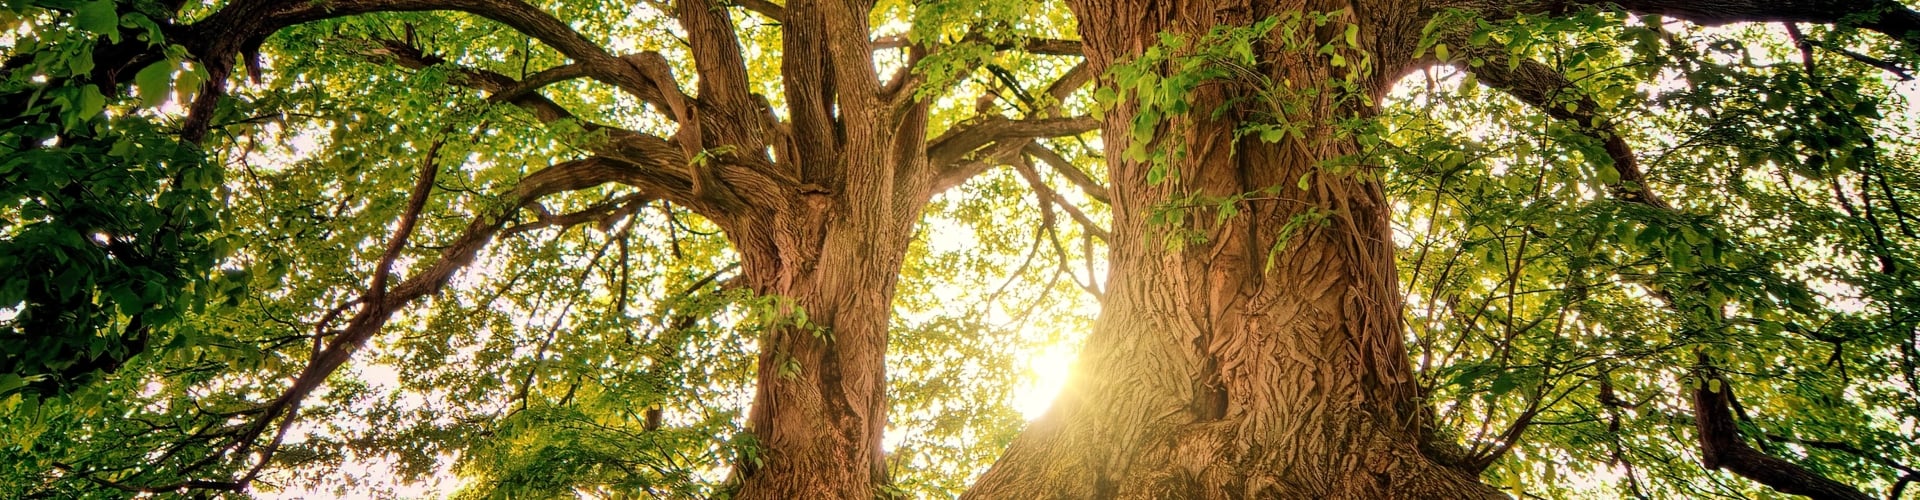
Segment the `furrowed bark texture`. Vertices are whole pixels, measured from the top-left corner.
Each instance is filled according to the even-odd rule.
[[[1286,119],[1311,125],[1306,134],[1271,143],[1235,137],[1248,109],[1209,113],[1258,86],[1227,82],[1203,86],[1194,97],[1194,116],[1162,125],[1153,146],[1183,148],[1170,182],[1147,183],[1150,165],[1110,154],[1113,211],[1110,295],[1072,383],[1047,415],[1034,423],[967,496],[974,498],[1472,498],[1499,494],[1422,454],[1425,425],[1402,340],[1387,202],[1365,166],[1331,171],[1322,166],[1358,149],[1330,129],[1338,119],[1371,114],[1372,97],[1337,103],[1325,83],[1346,71],[1315,50],[1285,51],[1268,39],[1253,70],[1275,84],[1323,91]],[[608,138],[585,159],[528,178],[520,201],[615,181],[699,212],[722,227],[742,258],[746,284],[806,321],[775,323],[762,332],[757,392],[747,428],[762,443],[759,459],[736,465],[737,499],[872,499],[887,482],[881,444],[886,418],[884,357],[891,298],[913,224],[931,193],[962,182],[994,158],[1017,154],[1033,137],[1075,135],[1091,126],[1076,118],[970,120],[929,141],[927,103],[911,99],[923,77],[905,74],[884,86],[875,70],[869,0],[742,0],[737,4],[780,23],[782,114],[753,91],[729,6],[718,0],[674,0],[669,7],[695,60],[699,86],[682,90],[659,53],[615,55],[569,24],[522,0],[234,0],[193,24],[166,23],[163,30],[205,66],[210,76],[182,123],[182,139],[199,142],[238,62],[256,74],[261,42],[289,25],[377,12],[456,11],[473,14],[541,41],[571,62],[518,80],[480,68],[455,68],[453,81],[522,107],[543,122],[575,117],[539,92],[544,84],[591,77],[659,110],[679,128],[670,138],[584,122]],[[1556,14],[1603,3],[1576,0],[1072,0],[1093,75],[1141,53],[1165,31],[1195,36],[1219,25],[1240,26],[1287,13],[1339,13],[1328,27],[1307,28],[1314,43],[1344,43],[1346,25],[1359,26],[1357,42],[1373,69],[1358,84],[1375,97],[1409,67],[1422,27],[1439,9],[1466,9],[1494,19],[1519,14]],[[1702,22],[1767,21],[1835,22],[1865,11],[1861,26],[1908,42],[1920,37],[1920,15],[1893,0],[1619,0],[1605,3]],[[479,221],[437,267],[396,286],[334,343],[256,423],[241,450],[293,407],[380,329],[396,307],[438,288],[507,222],[504,217]],[[130,41],[101,47],[91,83],[118,89],[119,76],[163,57]],[[1175,195],[1248,195],[1229,218],[1189,206],[1185,223],[1155,224],[1147,221]],[[390,43],[372,53],[414,69],[448,63],[408,43]],[[1102,124],[1112,151],[1125,151],[1136,110],[1123,103]],[[130,490],[245,489],[266,459],[242,478]],[[1192,231],[1205,238],[1176,248],[1166,243],[1170,231]],[[1074,50],[1064,41],[1026,50],[1060,54]],[[16,99],[0,103],[0,112],[28,105]],[[937,48],[914,46],[912,59]]]
[[[872,498],[873,487],[887,482],[880,441],[885,426],[884,361],[890,301],[915,214],[899,214],[880,221],[849,217],[846,206],[821,195],[806,195],[798,210],[727,228],[740,244],[744,273],[756,292],[790,300],[786,312],[805,312],[805,324],[781,323],[762,333],[756,396],[748,427],[767,451],[762,464],[742,464],[740,498]]]
[[[1247,87],[1224,84],[1202,86],[1193,97],[1195,114],[1163,127],[1154,147],[1185,146],[1186,156],[1172,164],[1171,180],[1156,185],[1147,181],[1148,164],[1110,155],[1114,220],[1108,299],[1071,381],[1047,415],[1034,422],[967,496],[971,498],[1469,498],[1500,496],[1468,475],[1440,465],[1421,453],[1421,414],[1401,332],[1401,310],[1386,199],[1366,168],[1336,173],[1320,166],[1358,149],[1330,130],[1335,118],[1370,113],[1371,98],[1343,107],[1324,92],[1293,118],[1314,124],[1306,137],[1267,143],[1233,133],[1243,115],[1204,116]],[[1413,12],[1338,1],[1080,1],[1071,2],[1096,72],[1138,53],[1163,30],[1196,36],[1219,24],[1246,26],[1260,19],[1292,12],[1348,12],[1311,35],[1317,43],[1338,40],[1348,22],[1360,24],[1362,43],[1377,54],[1404,53]],[[1280,51],[1277,43],[1265,46],[1258,71],[1274,81],[1313,86],[1345,73],[1320,55]],[[1213,212],[1194,207],[1182,228],[1148,222],[1151,213],[1176,195],[1230,196],[1284,187],[1271,196],[1255,195],[1239,203],[1240,214],[1217,221]],[[1109,151],[1123,151],[1136,110],[1125,104],[1108,114],[1104,125]],[[1167,232],[1178,229],[1199,231],[1205,241],[1183,246],[1166,244]],[[1391,80],[1374,75],[1362,83],[1377,96]]]
[[[983,164],[1039,137],[1074,136],[1096,126],[1084,117],[1012,119],[990,111],[929,140],[927,99],[913,99],[922,77],[905,75],[884,86],[873,58],[872,0],[745,1],[738,4],[780,25],[780,99],[755,94],[730,1],[674,0],[651,5],[678,23],[698,75],[696,87],[683,89],[669,62],[657,51],[617,55],[543,8],[518,0],[235,0],[193,24],[164,27],[212,74],[184,121],[182,137],[193,143],[203,136],[237,62],[255,74],[262,42],[286,26],[377,12],[452,11],[469,13],[519,32],[563,54],[569,62],[516,79],[482,67],[460,67],[408,36],[405,40],[376,39],[362,57],[415,70],[445,65],[453,84],[486,92],[492,100],[519,105],[541,122],[571,119],[604,138],[588,148],[594,156],[549,175],[592,174],[580,182],[554,182],[539,174],[529,177],[541,191],[520,201],[531,205],[537,197],[616,181],[690,210],[720,225],[742,260],[743,281],[755,292],[772,298],[778,320],[761,326],[757,390],[746,428],[759,444],[757,454],[734,468],[732,497],[747,499],[874,498],[888,482],[881,444],[886,422],[884,358],[891,300],[914,223],[931,195],[984,170]],[[352,342],[337,341],[252,423],[238,446],[245,450],[272,424],[289,429],[300,402],[382,328],[395,310],[422,294],[406,294],[411,279],[350,325]],[[543,94],[543,86],[574,78],[590,78],[648,105],[678,127],[667,138],[584,120]],[[106,49],[102,67],[137,68],[159,57],[156,52]],[[263,458],[245,477],[146,489],[208,488],[243,491],[266,462]],[[474,230],[471,254],[486,243],[514,213]],[[1077,44],[1059,41],[1023,50],[1050,53],[1072,52]],[[1071,73],[1048,92],[1070,93],[1086,80]],[[469,254],[431,279],[437,284],[471,258]],[[940,47],[912,46],[908,51],[915,60]],[[25,106],[8,100],[0,111]],[[100,83],[114,86],[110,71]]]
[[[793,116],[791,172],[799,184],[772,208],[721,222],[743,259],[743,270],[754,291],[787,299],[795,312],[805,312],[805,323],[779,325],[762,333],[756,394],[747,427],[767,450],[763,464],[740,464],[738,499],[874,498],[877,487],[888,483],[881,444],[886,422],[884,358],[893,289],[928,187],[923,108],[906,110],[900,122],[884,104],[868,46],[867,5],[860,1],[796,0],[785,5],[782,74]]]

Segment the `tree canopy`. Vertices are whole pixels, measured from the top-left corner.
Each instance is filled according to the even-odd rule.
[[[304,491],[469,498],[742,497],[811,489],[773,484],[795,475],[844,476],[886,497],[955,498],[979,482],[1014,478],[1058,424],[1037,417],[1045,364],[1073,359],[1101,317],[1129,273],[1181,274],[1193,254],[1245,253],[1253,268],[1200,267],[1204,284],[1300,276],[1318,260],[1322,238],[1354,226],[1358,208],[1313,201],[1349,185],[1384,193],[1386,301],[1349,307],[1391,307],[1392,357],[1410,361],[1409,393],[1420,455],[1517,498],[1920,497],[1920,224],[1920,136],[1912,104],[1920,15],[1902,2],[1580,1],[1332,2],[1223,8],[1201,28],[1084,34],[1098,5],[1172,20],[1182,6],[1135,2],[920,1],[252,0],[12,0],[0,15],[0,490],[44,498],[123,498],[145,493],[242,497]],[[1223,419],[1246,403],[1232,367],[1211,366],[1221,408],[1192,410]],[[1078,364],[1068,388],[1100,385],[1102,359],[1119,359],[1114,335]],[[1303,171],[1276,167],[1297,146],[1314,152]],[[1268,359],[1315,356],[1278,348]]]

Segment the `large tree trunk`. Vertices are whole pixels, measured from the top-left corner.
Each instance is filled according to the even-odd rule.
[[[753,215],[726,223],[725,230],[744,260],[742,269],[751,287],[792,315],[761,332],[756,393],[747,429],[760,443],[761,456],[737,464],[740,482],[736,499],[874,498],[887,479],[882,443],[886,425],[885,364],[892,298],[912,231],[932,188],[927,170],[924,107],[910,107],[896,117],[886,104],[871,62],[865,2],[794,1],[787,4],[782,72],[793,116],[789,159],[802,183]]]
[[[890,304],[915,214],[901,214],[881,220],[848,218],[840,208],[824,200],[803,213],[780,216],[764,233],[775,246],[742,246],[745,276],[756,292],[774,298],[770,304],[786,316],[761,332],[756,397],[747,428],[759,441],[764,454],[758,463],[742,462],[740,498],[872,498],[874,487],[887,482],[881,445],[886,419],[884,359]]]
[[[1034,422],[968,495],[972,498],[1459,498],[1499,496],[1464,473],[1440,465],[1422,454],[1423,423],[1401,330],[1401,310],[1386,199],[1366,168],[1335,173],[1321,165],[1358,150],[1353,141],[1332,133],[1333,119],[1369,113],[1369,98],[1341,107],[1324,91],[1298,117],[1316,125],[1306,136],[1272,143],[1234,136],[1242,115],[1205,116],[1245,86],[1221,83],[1198,88],[1191,116],[1163,125],[1155,149],[1186,148],[1166,183],[1148,182],[1149,164],[1123,158],[1136,108],[1125,102],[1106,117],[1114,212],[1109,291],[1101,317],[1066,388],[1046,415]],[[1197,35],[1218,24],[1242,25],[1290,11],[1329,12],[1352,8],[1343,2],[1082,1],[1071,2],[1096,70],[1136,53],[1163,31]],[[1259,70],[1276,82],[1315,86],[1339,72],[1318,55],[1282,52],[1269,42]],[[1237,204],[1240,214],[1218,220],[1211,209],[1191,206],[1185,224],[1149,223],[1150,214],[1178,194],[1223,197],[1255,193]],[[1350,9],[1338,22],[1311,35],[1321,42],[1340,39],[1346,22],[1362,23],[1364,44],[1382,54],[1380,39],[1396,39],[1404,27],[1383,19],[1359,20]],[[1191,230],[1206,236],[1200,243],[1169,246],[1168,231]],[[1375,75],[1362,87],[1377,96],[1389,79]],[[1397,62],[1381,55],[1383,67]]]

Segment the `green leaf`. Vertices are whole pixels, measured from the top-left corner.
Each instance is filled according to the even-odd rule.
[[[172,60],[163,60],[152,64],[135,74],[134,85],[142,107],[154,107],[164,103],[169,93],[174,63]]]
[[[106,35],[117,35],[119,18],[116,9],[115,3],[109,0],[96,0],[84,3],[74,9],[73,18],[75,26],[90,32]]]
[[[1595,170],[1599,181],[1604,185],[1611,186],[1619,184],[1621,180],[1619,171],[1614,165],[1599,165]]]
[[[93,85],[88,85],[81,87],[79,104],[76,108],[79,115],[83,117],[90,118],[102,112],[106,102],[105,96],[99,90],[97,86]]]
[[[1500,372],[1489,385],[1490,394],[1496,396],[1505,394],[1511,391],[1519,385],[1520,377],[1516,372],[1509,370]]]
[[[4,396],[17,389],[26,385],[27,381],[22,377],[13,373],[0,373],[0,396]]]
[[[188,70],[180,72],[175,84],[178,102],[184,103],[190,100],[199,90],[207,75],[204,69],[195,64]],[[716,150],[716,154],[726,154],[726,151]]]
[[[91,47],[84,47],[69,57],[67,61],[68,71],[73,75],[85,75],[91,72],[95,67],[95,63],[92,55],[92,51]]]

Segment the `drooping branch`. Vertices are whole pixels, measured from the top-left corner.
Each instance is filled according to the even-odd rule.
[[[572,29],[570,25],[534,6],[517,0],[339,0],[324,2],[289,0],[237,0],[190,26],[163,26],[169,41],[185,46],[193,57],[205,64],[209,76],[197,98],[190,106],[183,133],[189,140],[196,140],[205,132],[218,99],[222,97],[236,57],[244,58],[249,72],[258,78],[258,49],[265,39],[281,29],[313,21],[380,12],[445,11],[463,12],[490,19],[536,39],[574,60],[575,69],[569,69],[613,85],[647,102],[662,106],[668,90],[661,82]]]
[[[1585,134],[1602,142],[1619,175],[1619,181],[1609,186],[1612,196],[1618,200],[1665,210],[1674,210],[1651,190],[1632,150],[1613,122],[1600,116],[1597,103],[1585,95],[1565,76],[1545,65],[1531,60],[1510,64],[1502,50],[1480,50],[1461,43],[1463,48],[1487,59],[1486,63],[1478,67],[1459,65],[1491,87],[1501,90],[1557,119],[1566,121]],[[1705,354],[1700,354],[1701,385],[1693,394],[1703,454],[1703,465],[1710,469],[1725,469],[1785,493],[1805,495],[1818,499],[1870,499],[1858,490],[1792,463],[1755,450],[1741,439],[1731,414],[1731,388],[1712,371]],[[1654,293],[1672,303],[1671,291],[1655,286]]]
[[[1525,58],[1513,65],[1504,50],[1475,47],[1457,38],[1451,41],[1467,52],[1485,59],[1485,63],[1477,68],[1463,63],[1456,66],[1475,75],[1480,82],[1506,93],[1554,118],[1565,121],[1584,134],[1600,141],[1618,176],[1618,181],[1608,186],[1617,199],[1662,208],[1671,208],[1651,190],[1633,150],[1613,122],[1600,116],[1599,105],[1562,74],[1544,64]]]
[[[1769,455],[1753,448],[1741,435],[1731,409],[1734,399],[1732,386],[1711,365],[1711,359],[1701,352],[1695,371],[1697,386],[1691,392],[1691,402],[1695,412],[1695,425],[1700,441],[1703,465],[1709,469],[1726,470],[1768,486],[1783,493],[1802,495],[1819,500],[1870,500],[1874,499],[1858,489],[1831,479],[1797,464]]]
[[[232,481],[191,481],[173,489],[200,487],[218,489],[245,488],[267,464],[285,432],[295,423],[300,405],[388,323],[393,315],[412,301],[437,292],[449,282],[454,274],[470,265],[519,210],[551,194],[585,189],[609,183],[623,183],[640,189],[638,196],[657,198],[689,188],[682,184],[655,184],[661,180],[644,174],[629,163],[612,158],[594,157],[558,164],[525,177],[505,197],[511,201],[505,209],[475,218],[464,232],[443,248],[436,260],[391,289],[385,288],[384,274],[377,274],[365,292],[356,301],[359,310],[318,350],[284,392],[256,412],[234,434],[234,456],[251,456],[248,452],[268,428],[278,426],[273,439],[260,449],[256,463],[244,476]],[[404,223],[391,240],[403,243],[413,228]],[[417,189],[409,204],[410,210],[416,210],[425,199]],[[376,271],[384,272],[391,264],[384,259]]]
[[[1442,4],[1446,7],[1464,8],[1493,19],[1500,19],[1522,14],[1561,14],[1593,7],[1609,8],[1614,7],[1641,14],[1655,14],[1684,20],[1704,25],[1718,25],[1742,22],[1800,22],[1826,24],[1853,24],[1910,43],[1920,42],[1920,13],[1895,0],[1458,0]]]
[[[489,92],[489,98],[509,102],[528,110],[544,123],[573,118],[588,132],[604,134],[605,138],[589,148],[597,154],[626,161],[640,173],[652,179],[654,184],[668,190],[665,196],[673,201],[702,210],[711,217],[722,210],[710,202],[716,193],[731,192],[709,189],[702,193],[690,166],[686,144],[622,128],[577,119],[571,112],[520,82],[499,73],[487,70],[454,66],[450,68],[455,76],[454,83]],[[382,46],[367,55],[386,59],[399,66],[414,69],[446,64],[443,58],[427,53],[402,41],[382,40]],[[707,185],[719,184],[717,168],[708,168],[697,173],[708,176]],[[540,73],[563,73],[560,68]],[[668,186],[686,186],[683,191]]]
[[[1111,232],[1094,221],[1086,213],[1048,185],[1027,159],[1016,157],[1015,161],[1010,162],[1017,172],[1037,195],[1042,204],[1042,210],[1050,212],[1052,207],[1060,207],[1081,226],[1086,233],[1098,238],[1103,242],[1111,242]]]

